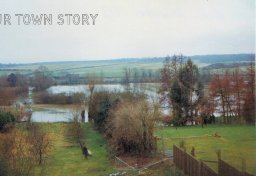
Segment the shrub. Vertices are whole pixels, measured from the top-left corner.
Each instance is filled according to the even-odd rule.
[[[6,168],[5,168],[8,174],[8,175],[12,175],[16,176],[21,175],[29,175],[35,167],[36,164],[34,159],[30,152],[32,147],[34,147],[27,141],[29,141],[28,136],[25,132],[22,132],[16,129],[15,129],[6,135],[4,136],[2,146],[1,144],[0,156],[2,156],[2,161],[6,164]]]
[[[14,115],[9,112],[6,112],[0,111],[0,131],[2,131],[7,124],[11,124],[11,123],[15,122],[15,118]]]
[[[111,112],[111,118],[108,123],[108,136],[110,136],[110,143],[113,149],[119,154],[124,153],[136,154],[145,155],[152,154],[156,149],[156,138],[153,136],[155,123],[158,118],[160,113],[159,113],[157,108],[150,107],[146,101],[141,101],[137,102],[128,102],[119,104],[117,108]]]
[[[124,92],[126,93],[111,92],[104,91],[100,92],[95,92],[92,97],[89,103],[89,104],[88,116],[89,122],[93,120],[94,120],[94,124],[96,129],[101,132],[105,132],[106,124],[108,120],[110,110],[115,108],[119,103],[119,102],[123,102],[127,101],[131,102],[133,101],[134,103],[142,99],[144,99],[144,95],[139,94],[135,94]]]
[[[95,128],[101,132],[103,132],[105,129],[105,125],[108,118],[110,109],[114,107],[118,102],[119,100],[118,95],[113,93],[107,92],[95,92],[89,104],[89,108],[88,117],[89,119],[93,119],[94,121]]]

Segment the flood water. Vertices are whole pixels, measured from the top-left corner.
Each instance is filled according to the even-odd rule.
[[[33,111],[32,116],[32,122],[68,122],[72,118],[72,114],[69,110],[57,108],[46,108],[42,111]]]
[[[31,120],[34,122],[69,122],[73,115],[70,109],[65,108],[61,108],[57,107],[59,108],[45,108],[44,107],[42,111],[33,111],[33,108],[32,111],[32,116]],[[131,91],[135,91],[144,93],[147,97],[147,99],[150,103],[159,101],[159,96],[157,92],[157,84],[153,83],[139,83],[137,84],[131,84],[130,89],[131,87]],[[63,93],[68,94],[79,93],[83,93],[87,95],[89,95],[89,90],[88,85],[59,85],[57,86],[53,86],[47,89],[48,93],[55,94]],[[99,85],[95,85],[95,90],[93,91],[99,91],[104,90],[112,92],[117,91],[117,92],[121,92],[125,91],[125,87],[123,85],[117,84],[103,84]],[[87,123],[88,119],[88,112],[89,111],[85,110],[85,120]],[[167,109],[163,109],[162,112],[166,114],[168,111]],[[29,93],[31,98],[31,90]]]
[[[47,107],[43,107],[43,110],[38,111],[31,108],[32,114],[32,118],[30,119],[34,122],[69,122],[73,115],[70,109],[58,107],[51,108]],[[150,103],[159,102],[160,96],[157,92],[158,90],[159,84],[155,83],[138,83],[136,84],[131,84],[130,86],[130,90],[138,92],[143,93],[147,96],[147,101]],[[47,89],[48,93],[55,94],[64,93],[68,95],[71,95],[75,93],[83,93],[88,96],[89,94],[89,90],[88,85],[60,85],[56,86],[53,86]],[[103,84],[99,85],[95,85],[95,87],[94,91],[99,91],[104,90],[112,92],[122,92],[126,90],[126,89],[123,85],[117,84]],[[161,109],[160,109],[163,114],[168,115],[170,111],[170,110],[167,105],[168,104],[164,104]],[[32,89],[30,89],[29,93],[29,97],[27,101],[32,104],[33,104],[32,97]],[[85,122],[89,121],[88,120],[88,112],[85,108]],[[216,116],[220,116],[220,115],[217,110],[214,114]],[[81,112],[78,113],[81,114]]]

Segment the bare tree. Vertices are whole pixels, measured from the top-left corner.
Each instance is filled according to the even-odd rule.
[[[69,142],[75,144],[79,144],[80,148],[81,148],[82,152],[86,159],[89,155],[89,153],[86,145],[85,138],[85,132],[80,120],[79,121],[80,111],[78,107],[77,109],[73,109],[72,114],[73,117],[72,118],[70,122],[67,126],[66,130],[65,135]]]
[[[245,91],[245,95],[243,99],[245,103],[244,102],[242,113],[245,118],[246,122],[249,123],[255,123],[256,121],[255,117],[256,115],[255,108],[256,103],[255,98],[255,62],[251,61],[249,66],[247,69],[246,76]]]
[[[34,157],[39,165],[42,165],[45,161],[49,154],[51,149],[52,145],[49,134],[45,132],[43,128],[41,126],[34,124],[33,123],[29,130],[29,139],[32,146],[31,151],[34,156]]]
[[[92,103],[91,103],[93,96],[95,88],[95,86],[98,82],[99,84],[99,80],[91,77],[89,75],[87,79],[88,79],[89,96],[89,99],[88,106],[89,104],[88,109],[89,112],[91,107],[92,109],[91,105],[92,107]],[[91,114],[88,114],[88,122],[92,122],[93,116],[92,118]]]
[[[125,87],[126,91],[130,91],[130,84],[132,80],[131,81],[132,71],[130,68],[125,67],[124,69],[124,73],[123,84]]]

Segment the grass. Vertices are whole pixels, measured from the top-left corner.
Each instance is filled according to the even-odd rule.
[[[203,128],[200,126],[192,126],[180,127],[176,129],[173,127],[164,127],[156,129],[156,135],[164,138],[164,146],[166,150],[172,149],[173,144],[179,145],[180,141],[184,140],[188,152],[190,152],[192,147],[195,146],[196,155],[197,159],[217,161],[216,150],[220,149],[221,151],[222,159],[238,169],[241,169],[242,158],[246,159],[246,170],[250,173],[255,173],[256,153],[256,130],[254,126],[220,125],[208,125]],[[106,142],[102,136],[90,126],[87,124],[83,127],[85,128],[86,142],[88,149],[92,152],[92,156],[87,159],[83,157],[82,152],[79,145],[70,143],[65,140],[64,133],[67,123],[40,123],[52,136],[54,146],[46,164],[45,169],[42,175],[51,175],[55,176],[70,175],[84,175],[95,176],[108,175],[111,173],[117,173],[118,171],[107,155],[106,146]],[[148,169],[144,174],[155,175],[170,175],[170,173],[176,173],[175,169],[167,163],[164,163]],[[206,162],[210,167],[217,171],[217,164]],[[163,141],[159,140],[158,147],[161,151]],[[214,133],[218,133],[221,137],[214,137]],[[130,175],[136,175],[139,173],[135,172]]]
[[[105,141],[100,134],[87,125],[85,125],[86,141],[88,149],[92,152],[92,156],[87,159],[83,158],[82,152],[79,145],[71,144],[65,140],[64,134],[65,126],[68,124],[62,123],[52,123],[48,124],[44,123],[44,127],[54,136],[54,140],[53,145],[54,147],[48,161],[45,166],[46,170],[44,171],[43,175],[59,176],[70,175],[77,175],[75,176],[84,175],[97,176],[108,175],[114,171],[113,167],[108,159],[105,147],[106,144]]]
[[[226,161],[237,169],[241,169],[242,165],[242,158],[246,159],[246,170],[250,173],[255,173],[256,157],[256,128],[253,126],[215,125],[209,125],[202,128],[199,126],[191,126],[181,127],[177,128],[177,130],[173,127],[169,127],[157,128],[156,135],[164,138],[164,145],[165,149],[172,149],[173,144],[179,145],[180,141],[185,140],[186,149],[189,153],[193,147],[195,147],[196,155],[197,159],[210,160],[217,161],[217,157],[216,152],[219,148],[221,151],[221,158]],[[213,163],[207,163],[210,167],[217,171],[217,164]],[[159,148],[163,147],[161,139],[159,142]],[[221,137],[214,137],[214,133],[218,133]]]
[[[101,176],[108,175],[112,173],[119,173],[126,172],[126,176],[142,175],[140,174],[147,175],[157,176],[162,175],[176,175],[182,176],[182,173],[173,166],[171,162],[161,163],[155,166],[149,168],[141,173],[137,171],[121,170],[116,169],[116,167],[113,162],[111,162],[107,155],[106,148],[106,143],[102,136],[90,126],[87,124],[85,125],[86,141],[88,149],[92,152],[92,156],[87,159],[83,158],[82,152],[79,146],[71,144],[65,140],[64,133],[67,123],[40,123],[51,135],[54,140],[53,145],[54,146],[52,151],[41,175],[59,176],[72,175],[77,176],[81,175],[96,176]],[[38,168],[36,175],[40,175],[41,168]]]

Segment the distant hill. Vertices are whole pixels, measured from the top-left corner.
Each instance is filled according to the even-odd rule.
[[[255,54],[226,54],[222,55],[199,55],[191,56],[189,57],[193,60],[197,60],[203,63],[210,63],[212,64],[217,63],[236,62],[242,62],[255,60]]]
[[[49,62],[42,62],[27,64],[0,64],[0,74],[8,74],[13,72],[17,73],[26,74],[30,74],[41,65],[47,66],[54,76],[62,76],[70,73],[73,74],[78,74],[82,76],[92,73],[98,75],[104,74],[104,76],[109,77],[122,77],[124,68],[127,67],[140,70],[142,72],[146,70],[150,70],[155,72],[162,68],[162,64],[166,57],[146,57],[144,58],[122,58],[109,60],[83,61],[71,61]],[[231,68],[238,65],[245,66],[247,61],[255,60],[255,54],[223,54],[219,55],[203,55],[185,56],[186,59],[190,58],[201,68],[211,69],[224,68]]]
[[[107,60],[100,60],[80,61],[66,61],[46,62],[42,62],[23,64],[1,64],[0,62],[0,67],[12,67],[24,65],[46,65],[50,64],[52,65],[60,63],[64,63],[68,64],[68,63],[72,64],[77,63],[99,63],[104,62],[104,63],[108,62],[115,63],[120,62],[118,63],[127,62],[162,62],[164,61],[166,57],[146,57],[142,58],[122,58]],[[184,56],[185,58],[189,58],[194,61],[198,61],[202,63],[210,63],[212,64],[217,63],[236,62],[241,62],[255,60],[255,54],[218,54],[214,55],[198,55],[188,56]]]

